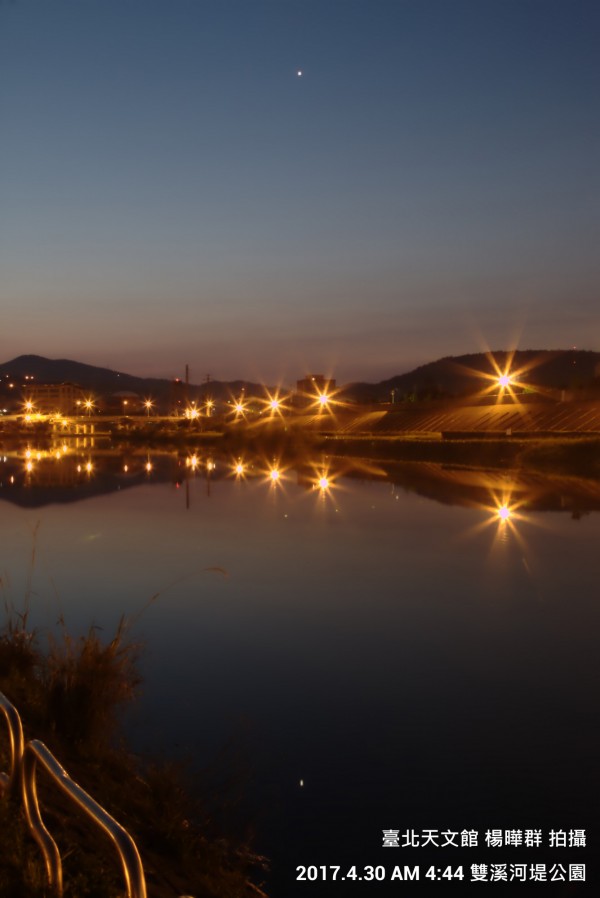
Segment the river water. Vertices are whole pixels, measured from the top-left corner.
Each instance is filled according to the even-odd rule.
[[[256,848],[272,858],[266,888],[272,898],[311,895],[466,894],[480,887],[474,877],[512,895],[587,893],[594,870],[592,834],[598,807],[600,487],[577,479],[466,470],[441,466],[340,460],[321,457],[287,465],[280,459],[225,459],[205,454],[75,450],[52,454],[21,449],[0,458],[0,559],[4,599],[19,609],[28,594],[32,626],[51,629],[61,616],[72,634],[85,633],[92,623],[111,636],[122,613],[130,619],[132,638],[142,643],[143,694],[125,723],[135,749],[191,759],[192,770],[219,763],[241,779],[242,815],[254,823]],[[418,870],[419,882],[404,882],[404,866]]]

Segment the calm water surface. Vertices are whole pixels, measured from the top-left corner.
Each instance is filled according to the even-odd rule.
[[[333,895],[333,883],[297,882],[296,865],[421,865],[463,865],[467,879],[472,863],[586,862],[592,875],[591,850],[528,849],[383,849],[382,829],[479,830],[481,843],[487,829],[587,829],[589,838],[598,808],[598,751],[600,490],[577,481],[523,478],[414,465],[390,467],[364,463],[351,470],[329,465],[330,488],[314,485],[327,466],[322,461],[284,470],[274,483],[264,462],[237,478],[225,460],[143,455],[94,457],[92,471],[56,467],[41,458],[28,473],[22,455],[4,460],[0,496],[0,546],[5,598],[20,607],[31,577],[33,625],[52,628],[61,614],[71,632],[85,632],[93,622],[111,635],[122,613],[133,619],[132,637],[143,642],[143,694],[127,723],[135,747],[190,758],[198,770],[221,756],[244,771],[245,811],[255,822],[257,848],[272,857],[271,896]],[[403,883],[337,883],[340,895],[402,894]],[[590,883],[547,883],[555,895],[583,893]],[[449,895],[459,884],[420,882],[419,892]],[[513,882],[511,894],[525,895],[544,887]],[[478,887],[464,883],[460,895]]]

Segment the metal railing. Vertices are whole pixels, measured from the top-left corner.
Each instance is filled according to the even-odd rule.
[[[84,790],[72,780],[47,747],[41,741],[34,739],[25,744],[22,771],[23,799],[27,821],[33,835],[44,855],[49,883],[56,891],[59,896],[63,894],[62,863],[57,845],[45,826],[41,816],[37,794],[36,773],[40,764],[55,784],[111,838],[120,857],[129,898],[147,898],[146,885],[141,859],[134,841],[127,831]]]
[[[100,828],[111,838],[121,861],[129,898],[147,898],[146,883],[140,856],[134,841],[127,831],[72,779],[45,745],[35,738],[25,744],[20,717],[15,707],[0,692],[0,706],[8,725],[10,749],[10,773],[0,773],[0,793],[9,792],[17,797],[21,794],[28,825],[44,856],[49,884],[58,896],[63,895],[62,862],[59,850],[53,838],[45,827],[40,810],[37,792],[37,774],[39,766],[46,772],[54,783]]]
[[[9,772],[0,772],[0,795],[6,792],[12,795],[16,795],[20,789],[22,764],[24,751],[24,742],[23,731],[20,717],[16,709],[0,691],[0,709],[3,713],[7,724],[9,734],[10,766]]]

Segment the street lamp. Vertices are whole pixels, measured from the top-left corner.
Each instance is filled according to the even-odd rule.
[[[266,398],[262,400],[263,403],[270,418],[277,416],[283,417],[283,413],[289,410],[285,404],[288,397],[282,396],[278,388],[273,395],[267,389],[266,394]]]

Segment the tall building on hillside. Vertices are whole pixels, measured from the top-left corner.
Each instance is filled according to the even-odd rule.
[[[32,411],[42,414],[55,414],[68,415],[81,414],[85,396],[81,387],[71,383],[64,383],[48,384],[37,383],[26,385],[23,390],[23,402],[31,406]]]

